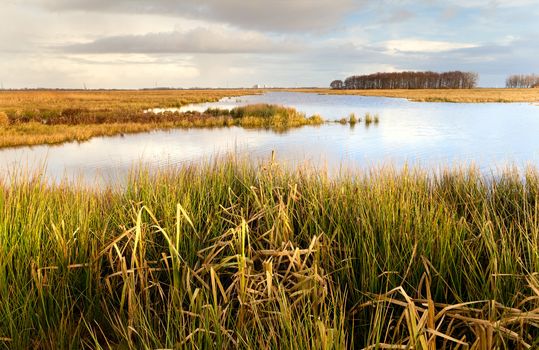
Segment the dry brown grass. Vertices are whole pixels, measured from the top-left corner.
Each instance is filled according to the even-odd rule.
[[[141,91],[137,90],[87,91],[38,90],[18,91],[0,91],[0,112],[17,111],[21,112],[28,111],[42,112],[49,111],[61,111],[65,109],[80,109],[101,110],[105,109],[120,110],[141,110],[151,108],[179,107],[192,103],[199,103],[219,100],[220,98],[260,93],[260,90],[224,90],[149,90]]]
[[[410,90],[406,89],[384,90],[342,90],[320,89],[296,89],[287,91],[318,93],[323,94],[348,95],[375,96],[398,98],[404,98],[418,102],[442,102],[465,103],[504,102],[539,102],[539,91],[536,89],[517,89],[495,88],[477,88],[475,89],[414,89]]]
[[[9,124],[9,119],[6,113],[2,112],[0,112],[0,127],[3,126],[5,126]]]
[[[91,110],[89,105],[84,108],[67,108],[54,116],[46,116],[42,114],[23,117],[19,114],[11,118],[4,112],[0,112],[0,147],[9,147],[45,144],[56,144],[72,141],[84,141],[97,136],[110,136],[127,133],[147,132],[153,130],[177,128],[204,128],[238,126],[238,127],[271,129],[277,132],[284,132],[289,129],[306,125],[318,125],[324,122],[322,118],[318,116],[307,117],[294,109],[275,105],[261,104],[235,108],[231,111],[215,109],[203,113],[195,112],[180,113],[176,112],[154,113],[145,113],[143,109],[137,110],[111,110],[104,112]]]
[[[49,126],[34,122],[1,127],[0,125],[0,148],[5,147],[27,146],[45,144],[58,144],[66,142],[75,141],[81,142],[97,136],[111,136],[123,134],[142,132],[147,132],[153,130],[173,128],[175,126],[172,122],[151,124],[131,123],[98,124],[80,125],[51,125]]]
[[[221,98],[260,93],[260,90],[188,90],[108,91],[85,91],[29,90],[27,91],[0,91],[0,147],[60,143],[70,141],[84,141],[96,136],[108,136],[184,126],[175,114],[169,113],[161,114],[143,113],[147,109],[161,107],[165,108],[180,107],[187,104],[217,101]]]

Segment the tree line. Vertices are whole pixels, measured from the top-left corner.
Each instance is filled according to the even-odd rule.
[[[506,80],[506,88],[530,88],[539,87],[539,75],[533,74],[527,75],[513,75],[509,76]]]
[[[348,77],[343,81],[339,80],[335,80],[329,85],[333,89],[445,89],[467,89],[476,87],[478,78],[478,74],[473,72],[464,72],[458,71],[444,72],[440,73],[427,71],[428,72],[401,72],[377,73],[366,75],[356,75]]]

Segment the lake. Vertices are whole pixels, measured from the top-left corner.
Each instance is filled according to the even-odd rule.
[[[400,166],[406,163],[426,167],[452,166],[474,164],[485,172],[496,171],[508,165],[523,167],[529,164],[539,166],[539,106],[525,103],[492,103],[470,104],[410,102],[404,99],[339,95],[321,95],[309,93],[271,92],[264,94],[223,99],[219,102],[185,106],[180,110],[204,110],[210,107],[228,108],[255,103],[269,103],[290,106],[309,115],[320,114],[325,120],[333,120],[348,116],[352,112],[361,117],[367,112],[380,115],[380,123],[367,126],[361,122],[354,126],[331,123],[316,127],[309,126],[278,133],[268,130],[250,130],[236,127],[208,129],[182,129],[109,137],[98,137],[82,143],[73,142],[60,145],[24,147],[0,150],[0,174],[5,174],[22,165],[30,169],[42,168],[51,180],[79,178],[87,182],[121,182],[132,166],[142,164],[155,168],[201,161],[232,153],[258,159],[268,158],[274,150],[278,161],[290,165],[307,163],[335,172],[342,168],[366,168],[388,163]]]

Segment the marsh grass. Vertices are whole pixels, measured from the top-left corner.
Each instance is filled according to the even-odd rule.
[[[358,119],[355,114],[356,113],[352,113],[349,115],[349,119],[348,121],[350,125],[354,125],[359,122],[361,122],[361,119]]]
[[[148,109],[155,108],[180,107],[187,104],[217,101],[223,97],[250,94],[259,94],[261,90],[172,90],[126,91],[64,91],[39,90],[35,91],[0,91],[0,147],[61,143],[69,141],[84,141],[95,136],[106,136],[178,127],[186,127],[187,121],[178,121],[178,115],[173,113],[155,114],[143,112]],[[196,117],[193,125],[203,124]],[[218,124],[217,120],[212,124]]]
[[[275,105],[260,104],[234,108],[232,111],[215,109],[210,109],[203,113],[193,112],[180,113],[176,112],[155,113],[134,112],[115,115],[111,112],[108,116],[96,114],[92,117],[82,118],[79,111],[64,110],[60,116],[55,119],[48,119],[37,122],[32,118],[25,122],[17,121],[6,122],[6,114],[0,114],[0,147],[7,147],[44,144],[56,144],[71,141],[85,141],[96,136],[111,136],[121,134],[144,132],[155,130],[164,130],[174,128],[204,128],[237,126],[247,128],[260,128],[269,129],[279,132],[283,132],[289,129],[307,125],[319,125],[325,122],[318,114],[308,118],[294,109]]]
[[[117,348],[223,348],[342,349],[346,348],[397,349],[522,349],[538,347],[539,293],[539,177],[535,169],[522,173],[510,171],[496,177],[484,176],[474,169],[453,169],[434,173],[416,169],[388,167],[331,178],[316,170],[286,170],[273,161],[257,165],[227,158],[211,164],[169,169],[150,176],[146,170],[134,171],[125,188],[100,188],[47,184],[39,176],[0,181],[0,347],[12,349]]]
[[[373,123],[378,124],[379,122],[379,115],[377,114],[372,115],[370,112],[366,112],[363,118],[364,119],[356,117],[355,113],[351,113],[348,118],[349,119],[343,118],[334,121],[344,125],[348,124],[352,127],[353,127],[358,123],[362,123],[360,122],[364,121],[365,125],[368,126]]]
[[[0,127],[5,126],[6,126],[10,123],[9,118],[5,112],[0,112]]]
[[[472,89],[395,89],[385,90],[381,89],[357,90],[315,89],[288,89],[285,91],[290,91],[325,94],[348,95],[374,96],[398,98],[404,98],[418,102],[438,102],[461,103],[499,103],[522,102],[539,102],[539,94],[537,90],[533,89],[484,88],[476,88]]]
[[[269,104],[255,104],[244,106],[236,107],[230,110],[216,109],[209,109],[204,113],[216,117],[223,118],[228,121],[228,125],[235,125],[247,128],[262,128],[271,129],[279,131],[284,131],[293,128],[308,125],[319,125],[325,123],[320,115],[314,115],[310,117],[306,117],[304,113],[299,112],[293,108]]]

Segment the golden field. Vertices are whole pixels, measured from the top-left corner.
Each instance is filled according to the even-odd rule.
[[[404,89],[380,90],[376,89],[362,90],[343,90],[321,89],[294,89],[288,91],[317,93],[322,94],[349,95],[374,96],[397,98],[404,98],[418,102],[441,102],[464,103],[476,103],[499,102],[503,103],[516,102],[539,102],[539,89],[518,89],[496,88],[476,88],[472,89]]]
[[[180,107],[188,104],[216,101],[224,97],[230,97],[260,93],[260,90],[163,90],[85,91],[42,90],[26,90],[22,91],[0,91],[0,147],[7,147],[43,144],[53,144],[71,141],[84,141],[96,136],[108,136],[177,127],[176,116],[169,114],[158,115],[144,113],[144,110],[152,108],[167,108]]]

